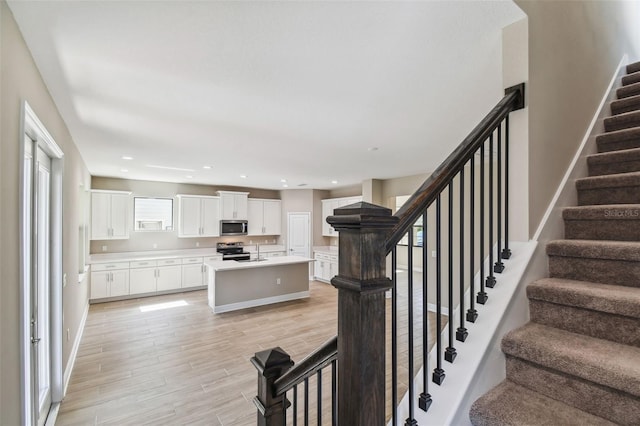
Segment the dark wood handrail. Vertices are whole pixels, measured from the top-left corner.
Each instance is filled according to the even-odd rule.
[[[282,395],[293,387],[322,369],[337,358],[337,336],[334,336],[317,349],[302,360],[275,381],[273,394],[276,396]]]
[[[435,201],[437,195],[441,193],[491,134],[500,124],[509,113],[524,107],[524,83],[505,90],[505,95],[489,113],[471,132],[463,141],[427,179],[421,186],[395,214],[399,219],[398,224],[392,229],[387,238],[385,244],[386,254],[390,252],[410,229],[423,212]]]

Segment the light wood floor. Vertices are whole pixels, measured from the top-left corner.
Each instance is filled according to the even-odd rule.
[[[251,401],[256,392],[257,374],[249,360],[256,352],[279,345],[297,362],[336,333],[337,309],[337,291],[328,284],[312,282],[310,286],[311,298],[222,314],[213,314],[207,305],[206,291],[200,291],[92,305],[88,317],[68,391],[59,411],[56,425],[145,425],[256,425],[256,409]],[[407,335],[406,326],[399,333],[399,396],[406,391]],[[416,367],[422,363],[420,337],[421,305],[416,301]],[[139,307],[183,300],[189,305],[142,313]],[[310,394],[310,420],[316,425],[314,377]],[[406,317],[407,298],[399,296],[399,318]],[[323,375],[323,389],[330,390],[330,368]],[[323,398],[323,410],[331,407],[328,391]],[[390,413],[390,380],[388,380],[387,413]],[[323,424],[330,424],[330,416],[327,412],[323,417]],[[430,337],[436,329],[430,324]],[[298,389],[300,402],[303,389]],[[390,365],[389,353],[386,362]]]

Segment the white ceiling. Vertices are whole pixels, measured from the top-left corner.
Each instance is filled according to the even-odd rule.
[[[81,1],[8,1],[10,7],[48,87],[92,175],[137,179],[281,189],[285,178],[291,189],[301,184],[320,189],[357,184],[369,178],[386,179],[432,171],[501,97],[501,28],[525,16],[511,1],[349,2]],[[167,166],[186,170],[157,169],[148,165]]]

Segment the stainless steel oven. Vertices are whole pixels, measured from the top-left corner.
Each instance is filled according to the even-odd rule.
[[[239,242],[232,242],[228,243],[216,243],[216,252],[223,254],[223,260],[250,260],[250,253],[244,251],[243,243]]]

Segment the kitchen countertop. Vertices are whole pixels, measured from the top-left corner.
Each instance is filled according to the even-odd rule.
[[[146,251],[136,252],[124,252],[102,253],[91,254],[89,258],[89,264],[99,263],[116,262],[136,261],[156,259],[168,259],[190,257],[199,257],[220,255],[216,252],[216,248],[210,248],[189,249],[171,250]]]
[[[261,253],[280,252],[286,251],[285,246],[281,245],[276,245],[260,244],[259,248]],[[256,244],[245,244],[243,250],[251,253],[255,253],[257,252],[256,248]]]
[[[313,252],[320,252],[334,254],[338,254],[338,246],[314,246],[312,249]]]
[[[206,261],[203,263],[216,272],[223,271],[227,271],[243,269],[261,268],[273,266],[301,263],[307,263],[314,262],[314,259],[298,256],[282,256],[278,257],[265,258],[259,261],[244,262],[230,261]]]

